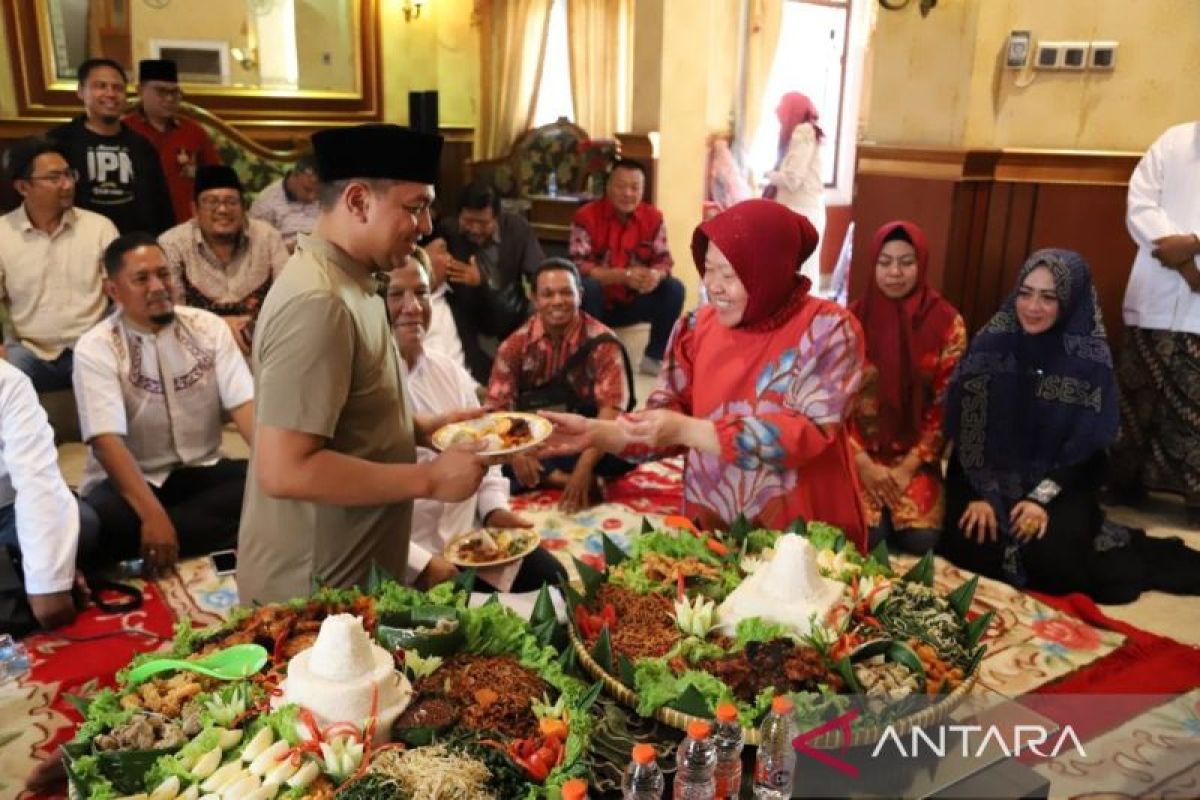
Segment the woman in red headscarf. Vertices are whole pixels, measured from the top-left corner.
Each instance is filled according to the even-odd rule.
[[[820,238],[825,225],[824,186],[821,173],[820,144],[825,137],[818,123],[818,111],[810,98],[800,92],[790,92],[783,95],[776,111],[780,126],[776,167],[766,175],[769,184],[763,196],[777,201],[809,219]],[[820,287],[819,251],[815,251],[802,266],[801,272],[813,282],[814,287]]]
[[[805,218],[774,202],[757,199],[742,202],[701,224],[693,234],[692,253],[710,302],[677,322],[656,387],[643,410],[609,422],[549,414],[561,428],[561,444],[574,435],[577,444],[594,445],[627,457],[685,451],[684,513],[710,528],[725,528],[742,513],[755,525],[782,529],[798,518],[836,524],[862,550],[866,544],[866,530],[845,422],[860,382],[864,360],[861,328],[845,308],[810,295],[810,283],[797,269],[817,246],[817,233]]]
[[[944,445],[941,429],[943,400],[953,372],[966,347],[965,321],[955,308],[926,284],[928,253],[924,232],[912,222],[894,221],[879,228],[872,242],[876,276],[865,297],[850,308],[863,325],[869,362],[850,428],[857,470],[862,483],[862,500],[871,534],[871,544],[884,539],[904,550],[920,553],[933,549],[943,522],[944,503],[941,467]]]

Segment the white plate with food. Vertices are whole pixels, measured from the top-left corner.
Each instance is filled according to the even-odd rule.
[[[498,456],[518,453],[533,447],[546,440],[553,431],[553,424],[543,417],[525,412],[493,412],[477,418],[448,424],[435,431],[432,437],[432,443],[438,450],[445,450],[455,445],[468,445],[483,444],[480,456]]]
[[[445,558],[457,566],[465,568],[480,568],[504,565],[522,558],[536,549],[540,544],[540,537],[536,530],[521,528],[484,528],[469,532],[452,540],[445,548]]]

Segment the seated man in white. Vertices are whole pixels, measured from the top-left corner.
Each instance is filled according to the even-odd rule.
[[[93,549],[98,523],[90,508],[79,505],[66,486],[58,466],[53,433],[29,378],[12,366],[0,360],[0,588],[11,592],[10,582],[21,583],[34,619],[42,628],[49,629],[70,623],[76,616],[73,590],[77,553]],[[5,609],[0,610],[0,631],[21,635],[29,631],[20,627],[28,618]],[[23,577],[17,572],[18,559]]]
[[[424,348],[423,343],[432,315],[428,272],[420,261],[411,256],[402,267],[391,270],[387,295],[388,312],[407,373],[406,381],[415,414],[433,415],[452,409],[479,408],[475,382],[463,367],[444,354]],[[494,465],[485,476],[476,495],[464,502],[448,503],[418,499],[414,506],[406,582],[425,589],[456,576],[458,569],[441,555],[446,545],[458,535],[483,526],[498,528],[532,527],[530,523],[509,510],[509,482]],[[566,573],[554,556],[539,547],[519,562],[480,571],[477,586],[483,589],[519,592],[537,590],[545,583],[557,584]],[[418,447],[418,460],[432,460],[432,451]]]
[[[106,558],[121,559],[141,555],[152,569],[168,568],[178,557],[232,547],[236,543],[247,462],[221,458],[222,414],[229,414],[246,443],[251,443],[253,419],[253,381],[228,325],[209,311],[172,304],[172,271],[159,244],[149,234],[131,233],[117,239],[104,251],[105,289],[119,309],[81,337],[76,349],[74,382],[83,438],[91,447],[80,492],[101,518],[100,547]]]
[[[29,377],[38,393],[70,389],[73,351],[77,338],[103,318],[107,304],[102,289],[100,261],[103,250],[119,233],[109,218],[74,206],[77,173],[72,169],[59,145],[46,138],[36,137],[17,142],[5,155],[9,177],[23,201],[19,207],[0,218],[0,303],[6,312],[10,337],[6,349],[0,345],[0,354]]]
[[[447,297],[449,288],[444,271],[439,273],[439,265],[445,266],[445,242],[441,239],[436,239],[429,243],[428,248],[417,247],[413,254],[429,277],[430,284],[429,303],[431,307],[430,323],[425,328],[423,348],[426,352],[434,351],[449,357],[453,363],[466,368],[464,348]]]

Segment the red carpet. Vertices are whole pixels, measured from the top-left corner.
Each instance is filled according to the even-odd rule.
[[[1101,703],[1091,704],[1082,726],[1079,720],[1069,720],[1082,738],[1088,739],[1112,728],[1157,704],[1154,696],[1183,694],[1200,685],[1200,649],[1142,630],[1124,622],[1110,618],[1086,595],[1078,594],[1055,596],[1032,592],[1038,600],[1093,626],[1116,631],[1127,636],[1121,647],[1084,668],[1038,688],[1033,694],[1022,699],[1022,703],[1038,710],[1052,709],[1055,695],[1111,695]],[[1038,697],[1046,697],[1046,705],[1039,707]]]
[[[29,724],[40,730],[42,737],[31,757],[37,759],[55,751],[58,746],[72,738],[80,716],[65,695],[87,696],[106,686],[111,686],[116,672],[138,653],[156,649],[171,637],[174,617],[155,585],[149,583],[144,586],[142,608],[123,615],[109,614],[91,606],[72,625],[50,634],[37,634],[23,640],[31,655],[31,671],[26,680],[48,690],[49,703],[43,701],[29,710]],[[70,724],[63,725],[64,717]]]

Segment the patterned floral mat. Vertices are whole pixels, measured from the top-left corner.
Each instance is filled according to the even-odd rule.
[[[33,668],[25,678],[0,684],[0,798],[16,797],[38,760],[68,738],[78,717],[65,695],[85,695],[111,682],[113,673],[136,652],[153,649],[169,638],[174,619],[189,619],[200,626],[220,620],[237,601],[233,578],[216,576],[207,558],[183,562],[166,577],[145,586],[146,600],[141,610],[121,616],[103,615],[92,608],[64,632],[27,638]],[[1088,759],[1062,758],[1036,768],[1052,782],[1052,797],[1084,797],[1103,789],[1128,797],[1200,797],[1200,689],[1194,689],[1159,707],[1146,710],[1088,742]],[[1124,646],[1126,635],[1088,623],[1004,584],[981,578],[972,609],[977,613],[994,611],[997,618],[987,636],[989,651],[981,666],[981,684],[1001,696],[1020,697],[1077,674]],[[571,555],[602,568],[601,531],[623,546],[648,516],[652,523],[678,507],[680,466],[676,460],[641,467],[609,488],[606,503],[569,516],[556,508],[556,492],[540,492],[519,496],[513,505],[537,524],[545,546],[573,570]],[[616,735],[657,736],[655,725],[632,719],[613,703],[601,706]],[[949,591],[972,576],[938,558],[935,580],[940,590]],[[1091,687],[1090,692],[1136,692],[1140,687],[1110,682]],[[895,565],[903,570],[913,559],[897,556]]]

